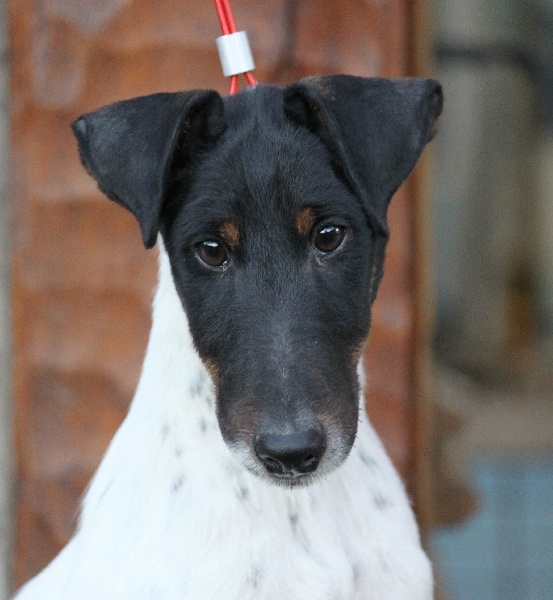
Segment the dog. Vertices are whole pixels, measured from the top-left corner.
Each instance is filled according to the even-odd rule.
[[[162,93],[118,102],[78,118],[73,125],[83,163],[104,193],[136,216],[146,249],[159,242],[160,278],[153,308],[153,323],[141,377],[129,413],[115,436],[85,496],[76,535],[51,564],[21,589],[16,600],[431,600],[433,592],[432,574],[404,488],[364,412],[360,356],[369,332],[371,309],[382,274],[388,229],[385,211],[393,194],[412,169],[435,130],[442,105],[441,87],[434,80],[367,78],[337,75],[308,78],[284,87],[259,85],[223,99],[215,90]]]

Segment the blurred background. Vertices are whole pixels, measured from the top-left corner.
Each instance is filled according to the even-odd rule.
[[[443,83],[446,101],[440,132],[416,171],[393,200],[390,217],[391,237],[384,281],[375,306],[374,325],[364,358],[368,372],[367,409],[413,497],[426,544],[435,563],[438,600],[553,600],[553,0],[233,0],[238,27],[248,29],[261,81],[283,83],[314,73],[346,72],[366,76],[432,75]],[[131,400],[146,343],[156,255],[144,252],[133,218],[101,196],[80,165],[67,123],[79,114],[115,100],[148,93],[202,87],[226,92],[213,40],[220,33],[211,0],[0,0],[0,600],[8,599],[11,590],[41,569],[66,542],[75,524],[79,498]]]
[[[553,599],[553,113],[553,3],[549,0],[438,0],[434,1],[433,69],[446,90],[447,106],[440,137],[436,140],[433,197],[433,217],[436,314],[434,344],[437,422],[443,438],[440,459],[451,493],[442,493],[441,500],[452,498],[440,525],[431,533],[432,547],[445,596],[457,599]]]

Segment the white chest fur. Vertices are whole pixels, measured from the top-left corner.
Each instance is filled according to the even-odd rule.
[[[60,555],[19,593],[16,600],[430,600],[433,594],[430,564],[420,546],[418,532],[404,489],[363,411],[357,439],[348,460],[333,474],[310,487],[290,490],[272,486],[248,473],[233,457],[221,438],[215,415],[212,383],[193,347],[187,323],[172,281],[167,257],[161,249],[160,283],[154,304],[153,325],[141,379],[128,416],[114,438],[86,496],[77,534]]]

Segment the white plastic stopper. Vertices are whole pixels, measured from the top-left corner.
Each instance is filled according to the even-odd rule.
[[[228,77],[255,70],[255,66],[246,31],[240,31],[238,32],[221,36],[216,39],[217,46],[224,76]]]

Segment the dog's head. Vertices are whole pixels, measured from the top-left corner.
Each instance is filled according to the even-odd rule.
[[[359,422],[357,363],[370,326],[371,306],[380,280],[387,232],[386,211],[391,197],[414,166],[426,143],[431,139],[442,102],[440,86],[433,80],[362,78],[347,76],[309,78],[284,88],[261,86],[224,99],[213,90],[158,94],[116,103],[81,117],[73,124],[84,164],[108,197],[132,211],[139,223],[145,245],[151,248],[161,232],[171,263],[175,285],[186,311],[196,349],[213,377],[217,392],[217,415],[223,437],[250,470],[275,482],[305,483],[339,465],[350,452]]]

